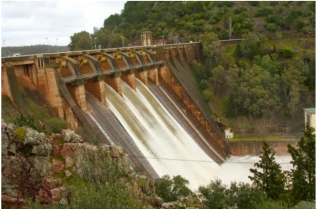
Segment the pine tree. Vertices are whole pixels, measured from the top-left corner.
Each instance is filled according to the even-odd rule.
[[[253,165],[259,169],[250,169],[250,171],[255,175],[253,176],[249,176],[250,180],[252,181],[254,185],[263,190],[267,195],[267,197],[275,200],[279,199],[284,192],[285,184],[285,176],[281,169],[281,167],[275,160],[275,153],[272,153],[272,150],[266,142],[264,140],[263,144],[259,162]]]
[[[304,136],[299,140],[296,148],[288,144],[288,152],[291,154],[293,161],[290,162],[293,164],[293,169],[291,170],[292,184],[292,193],[295,204],[303,200],[311,201],[315,200],[315,135],[314,133],[315,129],[307,125],[304,131]]]

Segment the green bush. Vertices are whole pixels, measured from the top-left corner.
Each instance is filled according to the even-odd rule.
[[[35,122],[34,117],[30,115],[26,115],[20,114],[21,115],[17,117],[14,122],[15,125],[20,127],[22,126],[26,126],[31,128],[37,131],[40,131],[38,127]]]
[[[276,32],[277,30],[277,25],[274,23],[270,23],[267,25],[267,29],[271,32]]]
[[[209,84],[207,80],[206,79],[202,79],[204,80],[201,80],[199,84],[200,88],[204,90],[204,89],[208,88]]]
[[[283,48],[285,49],[281,50],[281,56],[285,58],[292,58],[294,55],[294,50],[290,48]]]
[[[15,130],[16,135],[18,140],[22,140],[24,138],[26,129],[25,127],[17,127]]]
[[[256,11],[255,16],[257,17],[266,16],[273,13],[273,10],[269,8],[265,8],[267,7],[263,8],[260,8]]]
[[[257,1],[248,1],[247,3],[252,6],[256,6],[255,7],[259,5],[259,2]]]
[[[53,133],[61,133],[62,129],[67,129],[67,122],[64,121],[57,117],[53,117],[55,118],[50,118],[46,120],[45,121],[47,132],[48,134]]]
[[[164,200],[164,202],[169,202],[178,200],[181,197],[189,196],[190,195],[194,195],[192,191],[186,185],[190,182],[179,175],[175,176],[171,179],[169,175],[165,175],[155,181],[155,188],[156,194]]]
[[[208,90],[204,90],[203,93],[203,98],[206,102],[210,101],[212,97],[212,93]]]

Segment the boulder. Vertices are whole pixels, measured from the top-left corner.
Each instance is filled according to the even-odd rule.
[[[61,155],[60,154],[61,146],[59,145],[53,145],[52,151],[52,155],[55,156]]]
[[[52,179],[47,176],[46,175],[43,181],[43,187],[49,190],[59,187],[62,185],[62,179],[58,178],[59,179]]]
[[[75,152],[79,147],[77,144],[67,143],[63,144],[63,145],[60,151],[60,155],[64,160],[66,157],[67,156],[73,156]]]
[[[58,160],[54,159],[52,161],[52,173],[59,173],[63,171],[65,166],[64,167],[64,163]]]
[[[64,186],[60,186],[62,187],[55,188],[51,190],[50,191],[51,196],[54,203],[58,202],[63,198],[67,197],[70,193],[71,192],[70,189]]]
[[[27,127],[25,131],[24,142],[25,145],[36,145],[40,143],[41,141],[42,143],[42,135],[40,135],[40,133],[35,130],[32,129]]]
[[[69,170],[65,170],[65,174],[67,178],[68,177],[72,176],[72,174]]]
[[[44,156],[48,156],[52,151],[52,145],[49,143],[41,143],[43,144],[35,145],[33,146],[31,150],[31,153],[38,155]]]
[[[163,200],[163,199],[157,196],[156,195],[154,202],[156,207],[160,208],[161,206],[162,208]]]
[[[62,129],[62,137],[65,142],[78,143],[83,143],[83,140],[81,136],[74,133],[76,132],[73,131],[68,129],[64,129],[63,131]]]
[[[175,209],[176,207],[174,203],[163,203],[162,206],[163,208],[168,209]]]
[[[66,155],[65,160],[65,167],[67,168],[73,166],[75,163],[75,161],[73,157]]]

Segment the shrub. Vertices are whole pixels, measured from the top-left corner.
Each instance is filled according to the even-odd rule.
[[[199,84],[200,88],[204,90],[204,89],[208,88],[209,84],[207,80],[206,79],[202,79],[204,80],[201,80]]]
[[[271,32],[276,32],[277,30],[277,25],[274,23],[270,23],[267,25],[267,29]]]
[[[53,133],[61,133],[62,129],[66,129],[67,127],[67,122],[64,121],[59,118],[55,117],[54,118],[50,118],[45,121],[46,126],[47,130],[47,132],[48,134]]]
[[[212,97],[212,93],[208,90],[204,90],[203,93],[203,98],[206,102],[210,101],[211,97]]]
[[[186,185],[190,182],[179,175],[175,176],[171,179],[169,175],[165,175],[161,177],[163,178],[156,179],[155,184],[155,188],[156,194],[164,200],[164,202],[176,201],[177,200],[181,197],[190,196],[188,195],[193,195],[193,192]]]
[[[34,117],[30,115],[26,115],[20,114],[21,115],[17,117],[14,122],[15,125],[20,127],[22,126],[26,126],[31,128],[37,131],[40,131],[38,127],[35,122]]]
[[[285,58],[292,58],[294,55],[294,53],[293,49],[289,48],[284,48],[281,52],[281,56]]]
[[[15,130],[16,136],[17,134],[17,139],[20,140],[22,140],[24,138],[26,129],[25,127],[17,127]]]
[[[266,16],[273,13],[273,10],[269,8],[260,8],[256,11],[255,16],[257,17]]]

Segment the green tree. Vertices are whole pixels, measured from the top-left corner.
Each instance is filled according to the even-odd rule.
[[[212,97],[212,93],[208,90],[204,90],[203,92],[203,96],[202,94],[204,100],[207,102],[211,100]]]
[[[169,202],[178,200],[181,197],[189,196],[190,195],[194,195],[192,191],[188,188],[189,181],[179,175],[175,176],[171,179],[169,175],[165,175],[155,181],[155,188],[156,194],[164,200],[164,202]]]
[[[200,186],[199,191],[201,194],[201,198],[203,203],[207,208],[212,209],[222,208],[225,209],[233,208],[248,209],[253,209],[257,205],[265,201],[266,197],[265,193],[261,190],[248,184],[232,182],[229,188],[221,182],[223,181],[216,179],[210,182],[207,186]]]
[[[214,67],[217,66],[219,61],[222,54],[220,46],[221,45],[218,38],[217,34],[210,32],[212,33],[207,33],[207,34],[203,36],[202,44],[203,48],[202,50],[204,55],[208,62],[210,67]]]
[[[201,80],[199,83],[199,87],[204,90],[204,89],[208,88],[209,84],[209,82],[205,79]]]
[[[214,91],[218,94],[220,94],[224,92],[227,81],[226,74],[227,76],[227,72],[225,72],[225,69],[220,65],[218,65],[218,66],[213,69],[212,68],[211,74],[212,72],[212,77],[211,79],[213,83]]]
[[[268,198],[270,198],[274,200],[278,200],[283,195],[285,188],[285,180],[286,182],[285,176],[281,169],[281,167],[275,160],[275,153],[272,153],[272,150],[266,142],[263,143],[263,144],[259,162],[253,165],[257,168],[255,169],[251,168],[250,171],[253,175],[254,176],[249,176],[250,180],[252,181],[254,185],[266,192]]]
[[[69,47],[71,51],[82,50],[86,50],[91,49],[91,38],[89,33],[85,31],[80,31],[82,32],[76,33],[70,37],[71,41],[69,45],[67,46]]]
[[[199,83],[200,82],[203,80],[207,80],[208,74],[207,76],[207,71],[204,65],[201,63],[195,60],[194,59],[191,63],[191,67],[193,72],[193,74]]]
[[[293,160],[291,162],[293,165],[293,169],[291,170],[292,184],[292,189],[291,193],[292,193],[295,204],[303,200],[307,201],[311,201],[315,200],[315,129],[307,125],[304,131],[304,136],[300,138],[297,144],[297,148],[293,147],[292,145],[288,145],[288,151],[292,157]]]
[[[259,54],[260,54],[260,42],[259,44],[260,39],[258,35],[252,32],[250,32],[250,33],[242,35],[242,40],[240,44],[241,50],[243,55],[244,55],[252,59],[255,56]]]

